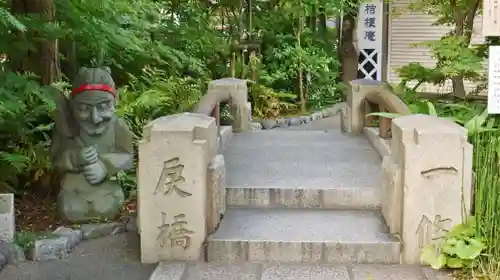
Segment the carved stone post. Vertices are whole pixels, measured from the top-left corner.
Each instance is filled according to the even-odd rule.
[[[207,96],[211,95],[220,97],[225,96],[230,96],[231,100],[231,113],[234,118],[233,125],[233,132],[242,132],[250,130],[250,122],[251,110],[249,110],[248,101],[248,90],[246,80],[231,78],[225,78],[223,79],[215,80],[210,83],[208,90]]]
[[[173,260],[198,260],[202,255],[204,242],[207,232],[207,205],[207,170],[209,162],[216,154],[217,127],[214,118],[204,115],[187,113],[158,118],[144,128],[144,138],[139,145],[138,189],[139,225],[141,243],[141,260],[145,263]]]
[[[14,200],[14,194],[8,193],[10,194],[0,194],[0,241],[13,242],[15,233],[15,223]]]
[[[365,119],[366,115],[365,110],[365,98],[368,93],[375,91],[387,91],[386,84],[380,81],[365,79],[359,79],[351,81],[351,91],[347,95],[347,108],[341,112],[342,116],[341,121],[343,122],[342,125],[344,131],[351,134],[361,134],[365,123]]]
[[[400,235],[403,246],[402,261],[407,264],[420,264],[420,251],[424,246],[438,242],[453,225],[462,223],[469,214],[471,207],[472,147],[467,141],[467,131],[462,127],[450,121],[426,115],[411,115],[394,119],[392,123],[392,132],[391,155],[385,157],[383,161],[382,204],[382,213],[390,228],[391,233]]]

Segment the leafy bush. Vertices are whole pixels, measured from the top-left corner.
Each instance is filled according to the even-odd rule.
[[[452,268],[473,268],[477,263],[478,259],[483,251],[486,247],[480,235],[476,235],[476,219],[472,217],[464,224],[459,224],[452,228],[438,244],[432,244],[423,248],[421,254],[421,260],[435,269],[440,269],[445,267]]]
[[[275,118],[280,117],[283,111],[289,111],[297,108],[297,106],[291,102],[284,101],[288,99],[292,101],[297,97],[293,94],[291,94],[284,92],[278,91],[258,84],[252,83],[250,90],[250,98],[253,104],[252,109],[253,110],[252,115],[257,118]]]
[[[146,67],[140,77],[131,77],[131,81],[129,85],[120,89],[119,96],[119,101],[117,109],[117,114],[123,117],[133,132],[137,139],[141,138],[143,127],[149,122],[156,118],[163,116],[187,111],[191,111],[192,108],[204,93],[206,89],[207,81],[200,80],[196,80],[190,77],[182,77],[184,78],[170,76],[163,70]]]
[[[0,71],[0,147],[2,147],[0,151],[0,191],[19,192],[31,183],[37,183],[49,170],[49,157],[50,133],[53,123],[53,118],[55,110],[54,95],[56,90],[46,87],[41,87],[35,77],[26,74],[20,75],[10,72]]]

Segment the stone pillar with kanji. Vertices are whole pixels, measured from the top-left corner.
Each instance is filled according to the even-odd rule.
[[[216,152],[217,129],[215,119],[205,115],[186,113],[158,118],[144,128],[143,140],[139,144],[138,190],[139,230],[141,242],[141,262],[146,263],[154,263],[160,261],[178,260],[183,261],[198,260],[202,258],[203,246],[207,231],[207,199],[207,167]]]
[[[382,214],[389,227],[390,232],[400,236],[403,245],[402,262],[406,264],[420,264],[420,256],[422,249],[439,246],[447,232],[455,225],[465,222],[470,213],[472,192],[472,145],[467,142],[467,130],[451,121],[427,115],[412,115],[395,118],[392,122],[391,154],[384,157],[382,165]]]

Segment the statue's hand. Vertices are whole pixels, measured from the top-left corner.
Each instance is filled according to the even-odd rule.
[[[105,168],[103,164],[100,161],[87,165],[83,167],[83,173],[87,181],[91,184],[97,184],[102,182],[105,178],[107,173]]]
[[[99,159],[99,155],[95,147],[91,146],[88,146],[81,149],[78,154],[78,166],[85,166],[90,165],[96,163]]]

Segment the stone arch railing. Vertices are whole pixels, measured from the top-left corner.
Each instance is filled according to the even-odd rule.
[[[415,264],[420,263],[420,251],[424,246],[438,242],[453,225],[463,222],[470,212],[472,191],[472,147],[467,141],[467,130],[451,121],[427,115],[411,115],[406,105],[382,82],[361,80],[354,80],[348,92],[347,106],[342,113],[343,130],[352,134],[365,134],[382,158],[381,205],[383,216],[389,227],[389,231],[400,238],[402,245],[402,263]],[[381,120],[378,134],[364,126],[369,122],[365,114],[375,111],[374,104],[391,113],[397,113],[403,116],[390,120]],[[392,137],[379,138],[379,134],[383,136],[390,126]],[[386,144],[385,151],[381,147]]]
[[[248,131],[250,127],[250,107],[247,101],[247,86],[245,80],[230,78],[211,81],[208,91],[199,102],[192,113],[184,113],[167,116],[156,119],[144,127],[143,140],[139,142],[138,191],[138,225],[141,241],[141,261],[147,263],[174,260],[198,260],[203,258],[205,238],[217,228],[225,211],[226,204],[225,181],[225,162],[221,151],[224,144],[232,134],[232,130],[236,132]],[[232,114],[234,118],[232,129],[222,133],[220,125],[220,102],[230,101]]]
[[[207,93],[201,99],[196,106],[193,112],[198,114],[211,115],[216,119],[218,127],[220,124],[220,102],[229,102],[231,109],[231,113],[234,119],[233,126],[233,132],[240,132],[247,131],[250,129],[251,109],[250,103],[248,101],[248,89],[246,80],[231,78],[223,78],[225,79],[214,80],[209,85]]]

